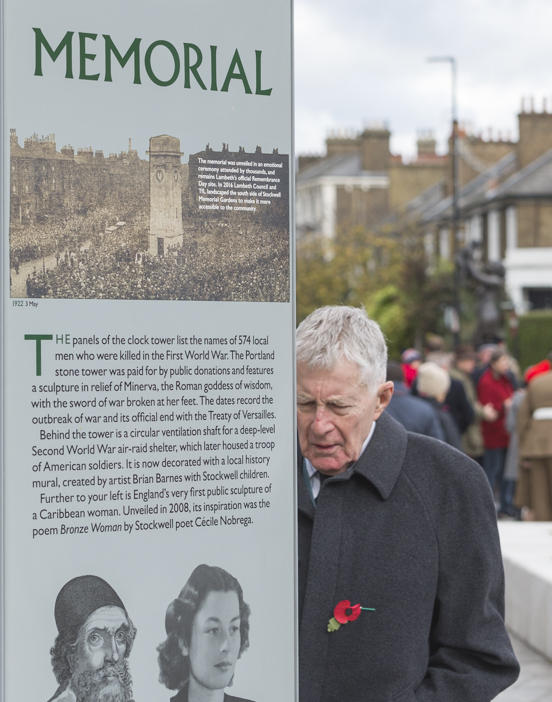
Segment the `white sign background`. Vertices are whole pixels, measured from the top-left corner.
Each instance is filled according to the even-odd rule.
[[[165,638],[164,619],[168,604],[176,597],[194,568],[201,563],[220,566],[239,579],[251,611],[250,648],[237,663],[234,684],[226,692],[260,702],[278,702],[295,699],[294,445],[293,348],[294,315],[292,303],[39,300],[38,307],[15,307],[9,296],[9,128],[16,128],[21,143],[29,135],[55,133],[58,151],[64,143],[118,153],[127,148],[129,137],[143,160],[150,136],[167,133],[179,137],[184,158],[209,144],[218,151],[223,140],[233,151],[242,146],[250,153],[260,144],[266,153],[275,148],[289,156],[292,171],[291,90],[291,7],[289,2],[201,0],[142,2],[117,0],[34,2],[27,0],[4,0],[3,224],[4,236],[4,613],[4,702],[50,698],[57,687],[48,654],[57,633],[53,615],[55,598],[63,585],[74,576],[92,574],[102,577],[117,591],[138,631],[130,659],[135,700],[167,700],[173,694],[158,682],[157,647]],[[191,335],[227,337],[248,333],[268,337],[275,352],[274,407],[277,418],[277,445],[271,456],[271,509],[257,512],[250,527],[222,526],[185,531],[74,535],[32,538],[30,515],[37,508],[37,491],[32,489],[31,445],[38,445],[39,426],[29,431],[36,344],[24,340],[24,334],[68,334],[72,337]],[[121,69],[115,61],[113,83],[64,79],[64,56],[54,63],[44,55],[44,77],[34,77],[34,27],[39,27],[54,47],[68,31],[109,34],[121,52],[136,37],[142,37],[142,48],[161,38],[180,48],[185,41],[201,46],[206,60],[209,45],[218,45],[219,86],[236,47],[253,84],[255,50],[263,51],[263,88],[272,87],[272,96],[245,95],[240,81],[233,81],[228,93],[183,88],[181,79],[169,87],[156,86],[143,74],[142,85],[132,85],[132,66]],[[41,383],[54,382],[54,353],[66,350],[52,342],[43,342]],[[96,44],[101,70],[103,42]],[[78,76],[78,51],[73,61]]]

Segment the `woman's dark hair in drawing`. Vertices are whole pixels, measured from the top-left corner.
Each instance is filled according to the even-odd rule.
[[[182,653],[182,643],[189,648],[194,618],[210,592],[236,592],[239,601],[240,621],[240,644],[239,657],[249,647],[249,625],[250,607],[244,602],[242,589],[237,579],[221,568],[202,564],[195,568],[178,597],[169,604],[165,618],[165,627],[168,638],[158,646],[158,659],[160,670],[159,681],[171,690],[180,690],[189,680],[189,658]]]

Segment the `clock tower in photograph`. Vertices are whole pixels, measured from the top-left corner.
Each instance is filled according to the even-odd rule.
[[[181,158],[183,154],[180,150],[180,140],[167,134],[150,138],[150,146],[148,151],[150,168],[150,214],[149,253],[154,256],[165,256],[170,246],[181,245],[183,241],[181,165]]]

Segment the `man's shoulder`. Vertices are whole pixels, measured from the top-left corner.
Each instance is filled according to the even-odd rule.
[[[422,399],[407,392],[403,394],[397,395],[393,395],[390,401],[390,406],[394,403],[398,403],[414,407],[421,412],[427,412],[428,410],[431,412],[426,402]]]
[[[488,487],[486,477],[480,465],[465,454],[446,443],[423,435],[408,432],[408,440],[402,472],[406,478],[425,491],[434,493],[442,489],[451,490],[459,490],[458,494],[466,489],[484,489]]]
[[[528,385],[528,391],[530,395],[543,391],[548,393],[552,387],[552,371],[550,371],[534,377]]]
[[[450,384],[449,393],[452,389],[453,393],[454,391],[458,392],[459,391],[461,392],[464,386],[462,379],[457,377],[453,375],[451,371],[449,371],[450,380]]]
[[[432,407],[424,400],[418,397],[408,394],[397,397],[393,396],[386,410],[387,413],[405,427],[409,431],[424,431],[428,424],[434,421],[436,413]]]
[[[354,467],[352,472],[359,473],[373,484],[384,500],[388,499],[394,491],[398,481],[408,480],[421,495],[437,496],[454,485],[473,486],[488,489],[488,482],[480,466],[460,451],[437,439],[408,431],[385,411],[376,422],[376,430],[365,452]]]

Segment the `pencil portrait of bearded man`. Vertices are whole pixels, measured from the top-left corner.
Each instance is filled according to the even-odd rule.
[[[57,596],[54,612],[58,635],[50,651],[53,671],[59,686],[48,702],[133,702],[131,677],[128,661],[136,631],[119,596],[107,582],[98,576],[87,575],[74,578],[65,584]]]

